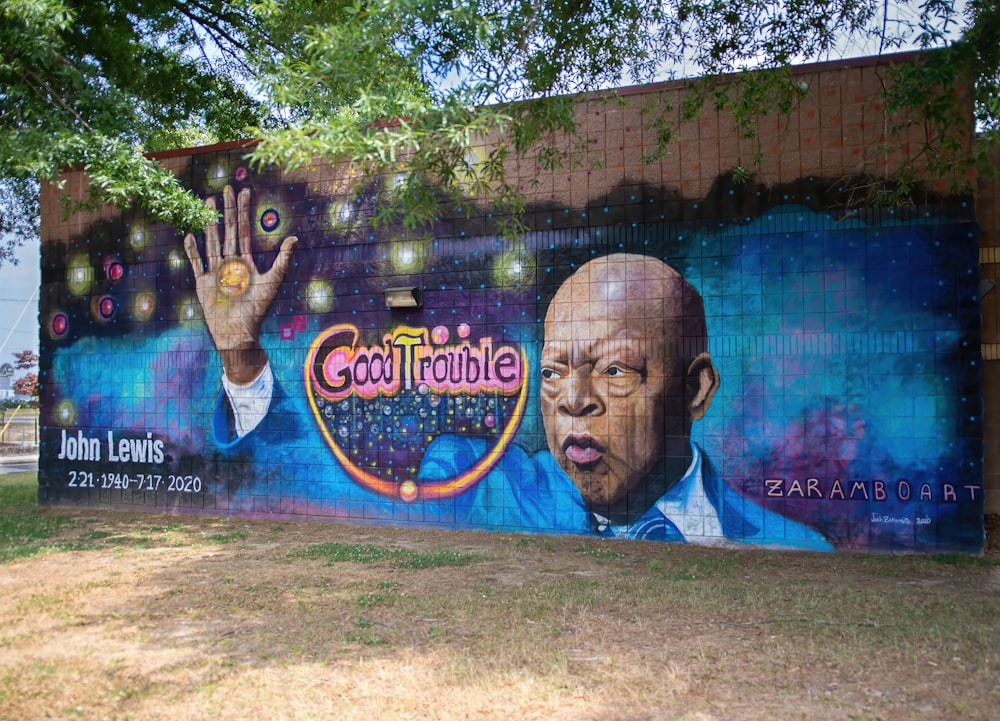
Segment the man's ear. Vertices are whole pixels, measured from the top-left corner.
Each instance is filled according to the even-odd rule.
[[[700,420],[706,413],[713,397],[720,384],[720,379],[709,354],[705,352],[700,354],[692,361],[687,372],[688,410],[693,420]]]

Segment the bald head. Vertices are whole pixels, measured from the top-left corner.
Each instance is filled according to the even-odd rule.
[[[696,290],[674,269],[662,261],[648,256],[621,253],[599,258],[586,263],[562,285],[548,308],[545,327],[545,341],[583,341],[606,336],[613,325],[618,333],[626,332],[664,341],[662,352],[689,362],[698,355],[707,351],[707,336],[702,299]]]
[[[563,284],[549,306],[545,323],[545,343],[542,354],[542,414],[550,450],[581,491],[591,509],[613,519],[641,513],[652,502],[645,488],[650,471],[666,462],[668,487],[682,476],[690,460],[690,420],[702,417],[719,382],[707,350],[707,335],[701,297],[675,270],[658,259],[632,254],[617,254],[589,261]]]

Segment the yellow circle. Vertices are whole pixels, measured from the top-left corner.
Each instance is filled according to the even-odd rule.
[[[250,273],[248,268],[244,261],[234,260],[226,263],[220,268],[218,275],[218,282],[221,292],[225,295],[232,297],[239,296],[246,292],[250,282]]]

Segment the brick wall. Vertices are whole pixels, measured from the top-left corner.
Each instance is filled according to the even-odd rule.
[[[984,364],[983,382],[986,513],[1000,513],[1000,292],[990,288],[982,299],[982,336]],[[976,215],[980,230],[980,262],[984,279],[994,284],[1000,284],[1000,184],[993,179],[986,177],[980,179],[976,204]],[[994,168],[1000,168],[1000,153],[996,153],[993,162]]]

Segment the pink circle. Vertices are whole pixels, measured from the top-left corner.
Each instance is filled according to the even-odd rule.
[[[235,174],[235,179],[240,182],[245,181],[248,175],[248,172],[246,168],[241,166],[236,169]]]
[[[462,323],[458,326],[457,330],[459,337],[464,339],[470,337],[471,329],[468,323]]]
[[[106,277],[112,282],[120,281],[125,276],[125,268],[121,261],[116,258],[109,258],[105,263],[105,269]]]
[[[66,314],[59,312],[53,316],[51,324],[53,332],[56,336],[61,336],[65,334],[68,329],[68,318]]]
[[[450,335],[448,329],[444,326],[436,326],[431,333],[431,339],[434,344],[441,345],[447,342]]]
[[[484,418],[484,424],[489,428],[494,428],[496,424],[496,419],[494,413],[488,413]]]

